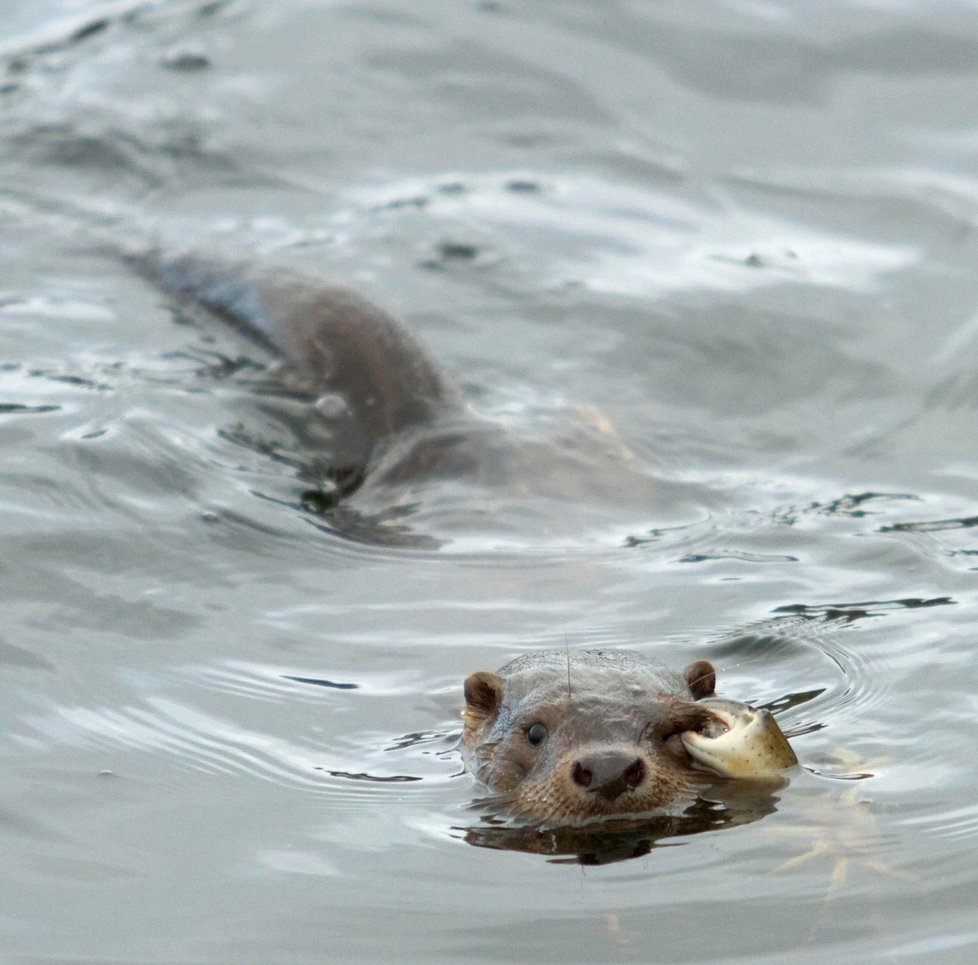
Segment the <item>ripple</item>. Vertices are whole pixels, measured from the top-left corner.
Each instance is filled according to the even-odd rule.
[[[918,532],[925,533],[959,529],[970,529],[978,526],[978,516],[970,516],[968,517],[902,523],[898,523],[880,527],[879,532]]]
[[[321,770],[333,777],[338,777],[348,780],[372,782],[373,783],[409,783],[423,780],[421,776],[399,775],[380,776],[363,772],[355,772],[340,771],[317,767],[316,770]]]
[[[450,761],[459,733],[450,730],[417,732],[398,736],[358,727],[355,705],[371,697],[388,700],[393,692],[401,696],[411,685],[380,674],[367,675],[350,690],[348,685],[336,690],[326,678],[287,673],[282,667],[230,662],[216,666],[186,666],[170,674],[184,696],[197,687],[200,696],[194,701],[157,694],[90,705],[64,703],[21,716],[22,727],[10,734],[12,746],[37,749],[44,744],[94,750],[102,760],[105,754],[147,755],[166,761],[179,770],[261,781],[332,799],[344,808],[384,791],[384,785],[425,785],[421,793],[438,796],[438,787],[459,773],[458,761]],[[322,714],[345,712],[352,728],[346,735],[331,725],[324,743]],[[130,672],[130,684],[143,690],[162,685],[159,678]],[[113,760],[112,770],[122,775],[136,765]],[[369,710],[358,719],[370,718]]]
[[[16,743],[37,745],[37,734],[50,742],[105,751],[124,751],[163,757],[180,770],[258,780],[320,796],[350,806],[378,792],[371,787],[394,784],[439,784],[450,779],[443,766],[436,767],[408,753],[415,745],[402,742],[395,745],[405,764],[421,763],[422,774],[392,771],[384,737],[378,737],[373,751],[349,746],[324,747],[312,734],[303,739],[286,739],[266,731],[250,728],[182,702],[160,697],[147,698],[140,706],[106,707],[60,706],[52,715],[28,719],[32,734],[13,734]],[[116,773],[125,773],[125,765],[114,765]]]
[[[23,669],[48,671],[53,672],[55,668],[54,664],[44,657],[30,650],[10,644],[0,637],[0,664]]]
[[[909,521],[901,521],[879,527],[878,532],[907,539],[921,552],[927,555],[965,565],[968,570],[978,569],[975,559],[978,554],[978,540],[974,531],[978,526],[978,516],[968,515]]]
[[[8,415],[43,414],[54,412],[61,411],[62,407],[54,404],[46,405],[33,405],[14,403],[0,403],[0,416]]]
[[[280,702],[284,700],[321,704],[327,699],[341,700],[345,695],[363,697],[387,697],[402,696],[413,691],[418,681],[411,680],[403,673],[395,674],[382,671],[358,670],[355,680],[333,680],[296,669],[295,671],[276,665],[242,661],[226,660],[218,664],[204,666],[190,665],[176,672],[183,681],[204,687],[209,690],[265,701]]]
[[[891,611],[953,605],[957,602],[949,597],[939,597],[927,598],[909,597],[900,599],[812,605],[806,604],[788,604],[775,608],[772,612],[779,613],[794,614],[805,620],[841,621],[848,623],[868,617],[879,616]]]
[[[787,555],[753,553],[729,549],[731,550],[717,550],[713,552],[688,554],[679,559],[678,563],[696,563],[721,560],[731,560],[750,563],[784,563],[799,562],[799,557]]]
[[[847,646],[846,642],[856,643],[851,628],[853,620],[872,615],[868,610],[843,606],[810,608],[789,606],[775,610],[788,613],[729,634],[714,645],[714,652],[725,672],[733,672],[738,698],[777,711],[782,728],[791,737],[818,732],[844,719],[849,708],[858,707],[863,713],[887,700],[889,689],[876,657],[869,656],[856,646]],[[788,688],[780,695],[768,696],[775,672],[779,685]],[[811,652],[819,656],[828,673],[812,666]],[[892,601],[892,609],[899,609],[901,601]],[[879,613],[887,612],[881,604]]]
[[[744,292],[793,279],[814,285],[848,288],[855,291],[875,290],[879,276],[916,263],[922,255],[916,246],[878,243],[817,230],[812,226],[753,209],[722,210],[724,203],[713,197],[685,198],[673,191],[655,192],[647,183],[635,189],[626,182],[593,176],[513,171],[489,175],[470,172],[461,177],[460,191],[447,193],[426,180],[412,178],[350,189],[348,201],[370,209],[390,208],[402,199],[422,199],[428,217],[450,222],[463,210],[468,220],[478,216],[480,224],[504,230],[510,246],[518,246],[522,235],[527,249],[541,232],[561,237],[565,279],[552,279],[552,284],[584,278],[592,291],[630,296],[702,289]],[[510,186],[514,180],[530,180],[538,190],[514,193]],[[586,218],[588,231],[580,230],[581,219]]]
[[[978,804],[970,804],[951,810],[940,810],[933,813],[917,814],[907,818],[902,822],[904,826],[932,835],[953,840],[964,839],[972,840],[978,835]]]
[[[675,562],[697,564],[723,560],[764,565],[802,562],[804,558],[800,552],[765,552],[761,548],[736,546],[737,541],[766,542],[773,538],[803,541],[803,524],[815,517],[828,517],[853,524],[858,532],[880,532],[879,527],[865,529],[861,523],[866,518],[890,512],[892,505],[919,498],[906,493],[862,492],[803,502],[781,502],[764,509],[745,508],[707,514],[688,522],[653,528],[639,535],[629,535],[622,544],[627,548],[646,548],[660,555],[682,552]],[[714,486],[723,485],[730,489],[732,498],[742,501],[744,492],[757,494],[757,480],[733,478],[728,475],[715,481]],[[802,479],[779,480],[780,487],[789,486],[795,493],[813,489],[811,481]],[[778,531],[786,528],[797,529],[799,536],[778,537]]]
[[[322,695],[295,686],[296,682],[302,683],[312,679],[285,673],[279,667],[229,660],[216,665],[190,666],[183,669],[180,674],[211,691],[257,700],[278,702],[285,698],[300,700],[322,700]],[[344,686],[355,688],[358,684],[348,684]]]
[[[31,722],[35,729],[50,739],[79,746],[161,753],[175,761],[179,767],[208,773],[246,775],[304,788],[316,787],[318,783],[312,776],[308,750],[264,733],[252,731],[177,701],[157,697],[146,699],[143,706],[105,707],[62,706],[49,718],[34,718]]]

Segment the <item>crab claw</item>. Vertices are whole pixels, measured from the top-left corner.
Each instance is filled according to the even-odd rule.
[[[740,778],[772,778],[798,763],[796,755],[770,712],[765,709],[754,709],[743,703],[719,698],[707,698],[697,702],[707,708],[718,721],[718,727],[706,727],[706,731],[686,731],[680,737],[687,751],[695,760],[721,775]]]

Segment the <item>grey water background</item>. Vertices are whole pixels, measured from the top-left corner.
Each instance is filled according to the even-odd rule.
[[[578,2],[458,0],[129,2],[3,0],[0,4],[0,475],[0,613],[0,959],[6,962],[862,961],[973,962],[978,944],[975,645],[978,496],[978,126],[978,5],[962,2]],[[660,496],[594,505],[587,471],[577,500],[535,502],[530,480],[516,480],[503,507],[462,483],[419,495],[405,522],[442,542],[414,547],[355,537],[303,508],[297,468],[313,434],[304,405],[259,389],[261,353],[208,319],[187,317],[90,240],[114,233],[226,248],[305,267],[353,285],[406,317],[479,408],[521,435],[581,406],[608,419]],[[475,845],[487,823],[453,752],[462,677],[536,647],[627,646],[671,664],[713,658],[724,694],[777,708],[804,765],[760,821],[659,841],[620,862]]]

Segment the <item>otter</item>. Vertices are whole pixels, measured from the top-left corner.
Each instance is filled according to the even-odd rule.
[[[272,357],[274,382],[310,403],[310,422],[323,448],[302,474],[317,487],[304,495],[303,506],[331,518],[337,532],[383,542],[441,544],[440,535],[483,528],[551,534],[582,533],[597,526],[645,523],[650,507],[661,503],[663,487],[622,442],[608,421],[591,408],[559,409],[513,431],[513,416],[494,418],[474,411],[455,383],[402,321],[349,288],[328,284],[310,271],[189,250],[172,254],[159,248],[124,250],[112,252],[188,310],[202,309],[242,332]]]
[[[629,651],[608,649],[579,651],[551,650],[528,653],[508,663],[495,673],[478,671],[465,679],[461,752],[466,768],[516,815],[552,826],[586,824],[596,820],[659,811],[708,782],[708,773],[743,778],[776,778],[798,760],[770,713],[715,696],[716,671],[710,661],[697,660],[678,673]]]

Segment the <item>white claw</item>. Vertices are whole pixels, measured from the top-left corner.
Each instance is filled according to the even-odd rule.
[[[699,702],[707,707],[727,728],[714,736],[692,731],[682,734],[681,739],[689,754],[700,763],[724,776],[743,778],[767,778],[779,776],[782,771],[797,764],[797,757],[771,713],[765,709],[754,709],[743,703],[719,698],[708,698]]]

